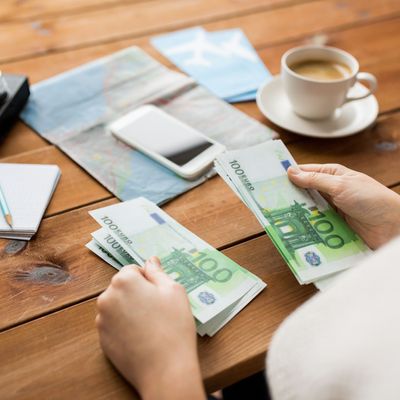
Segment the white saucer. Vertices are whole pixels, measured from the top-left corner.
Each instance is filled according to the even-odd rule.
[[[336,138],[351,135],[357,133],[371,125],[376,119],[378,115],[378,104],[375,96],[371,95],[364,99],[347,103],[340,109],[338,109],[333,117],[325,120],[308,120],[300,117],[292,111],[289,101],[283,89],[282,82],[280,76],[276,76],[272,80],[268,81],[260,87],[257,93],[257,104],[260,110],[270,121],[283,128],[292,132],[311,137],[328,138]],[[357,82],[354,87],[349,91],[350,95],[359,95],[366,92],[368,88]]]

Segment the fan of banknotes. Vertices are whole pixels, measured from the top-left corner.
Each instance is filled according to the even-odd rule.
[[[305,284],[313,282],[321,289],[337,278],[341,271],[353,266],[371,251],[317,191],[300,189],[291,183],[286,172],[289,167],[297,164],[281,140],[273,140],[245,149],[229,151],[218,156],[215,165],[217,172],[255,215],[299,282]]]
[[[89,213],[102,227],[91,234],[93,238],[86,246],[93,252],[116,269],[129,264],[143,265],[148,258],[155,255],[159,257],[166,273],[184,286],[187,292],[199,334],[212,336],[227,323],[264,289],[266,284],[256,276],[243,268],[179,224],[152,202],[143,197],[95,210]]]

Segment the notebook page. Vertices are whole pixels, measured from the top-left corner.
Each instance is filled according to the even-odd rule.
[[[13,221],[13,226],[11,229],[6,222],[1,212],[0,215],[0,232],[14,233],[33,233],[37,230],[45,210],[49,202],[59,178],[60,174],[59,166],[53,165],[13,164],[0,163],[0,186],[6,199]]]

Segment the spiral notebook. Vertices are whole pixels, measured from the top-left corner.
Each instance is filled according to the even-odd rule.
[[[2,213],[0,213],[0,238],[30,240],[38,229],[42,218],[59,180],[61,173],[59,167],[55,165],[12,164],[9,163],[0,163],[0,185],[12,217],[13,222],[11,228],[6,222]]]

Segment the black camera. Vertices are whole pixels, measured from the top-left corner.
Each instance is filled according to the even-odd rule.
[[[20,112],[26,103],[30,94],[29,87],[28,78],[25,76],[10,74],[4,74],[0,73],[0,135],[8,131],[17,118]]]

